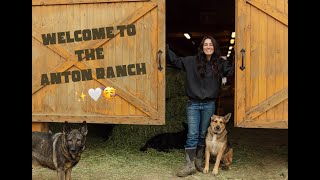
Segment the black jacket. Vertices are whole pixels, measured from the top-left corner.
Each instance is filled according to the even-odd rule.
[[[222,76],[225,77],[233,74],[232,68],[227,68],[228,61],[220,59],[217,64],[221,73],[220,76],[217,74],[215,74],[211,63],[207,63],[206,68],[207,68],[205,76],[202,79],[197,71],[196,56],[179,57],[172,51],[167,46],[166,51],[166,57],[172,65],[180,69],[183,69],[186,73],[186,78],[185,87],[186,93],[189,99],[195,101],[210,101],[216,99],[218,95]]]

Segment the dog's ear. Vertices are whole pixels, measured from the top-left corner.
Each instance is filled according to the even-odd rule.
[[[66,120],[63,127],[63,134],[65,135],[70,134],[68,133],[72,130],[71,129],[68,122]]]
[[[216,115],[214,113],[211,117],[211,121],[215,119],[216,119]]]
[[[228,114],[224,116],[225,123],[227,123],[228,122],[230,118],[232,113],[228,113]]]
[[[85,122],[84,120],[80,129],[80,131],[85,137],[87,135],[88,131],[86,120]]]

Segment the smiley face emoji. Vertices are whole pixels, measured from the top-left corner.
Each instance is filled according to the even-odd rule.
[[[116,91],[113,87],[108,87],[104,88],[104,89],[102,93],[104,97],[108,100],[109,100],[116,96],[115,90]]]

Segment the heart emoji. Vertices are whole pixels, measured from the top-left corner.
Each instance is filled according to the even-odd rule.
[[[101,88],[96,88],[95,90],[91,88],[88,90],[89,97],[90,96],[93,100],[97,101],[101,95],[102,91]]]

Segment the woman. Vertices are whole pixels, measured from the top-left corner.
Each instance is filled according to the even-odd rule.
[[[187,114],[188,134],[185,146],[186,160],[186,164],[177,172],[177,176],[184,177],[196,172],[196,166],[198,171],[202,165],[205,146],[205,138],[211,115],[215,113],[215,100],[217,97],[222,78],[233,73],[227,70],[227,61],[221,58],[221,54],[216,40],[210,36],[205,36],[201,42],[198,49],[198,52],[195,56],[179,57],[167,47],[166,51],[167,51],[166,58],[176,67],[186,71],[186,75],[185,90],[188,97],[188,100],[186,108]]]

